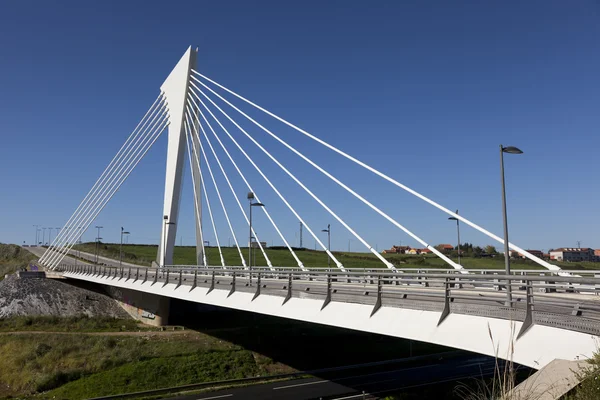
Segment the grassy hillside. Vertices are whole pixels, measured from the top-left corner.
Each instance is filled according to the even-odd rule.
[[[193,330],[156,332],[152,331],[137,332],[130,321],[116,320],[112,322],[102,321],[97,325],[103,332],[89,333],[92,320],[79,321],[68,319],[56,321],[57,332],[47,332],[49,321],[45,318],[29,318],[26,322],[27,331],[0,333],[0,398],[11,396],[21,398],[39,393],[38,398],[79,399],[208,381],[270,375],[303,370],[378,361],[443,352],[450,349],[421,342],[411,342],[390,337],[231,310],[204,312],[191,319]],[[5,321],[0,331],[22,327],[24,320]],[[350,347],[353,351],[339,351]]]
[[[433,255],[403,255],[387,254],[383,256],[399,268],[449,268],[444,261]],[[371,253],[341,252],[332,252],[345,267],[352,268],[385,268],[382,262]],[[138,245],[123,245],[123,257],[124,261],[145,265],[150,265],[152,261],[156,259],[157,245]],[[460,262],[466,269],[504,269],[504,258],[500,255],[494,258],[481,258],[463,257]],[[296,253],[307,268],[327,268],[327,255],[322,251],[316,251],[308,249],[296,249]],[[274,248],[267,248],[266,252],[274,266],[293,267],[298,266],[288,249]],[[196,264],[195,247],[189,246],[176,246],[174,254],[174,264],[191,265]],[[222,247],[223,256],[227,266],[237,266],[241,265],[239,254],[236,248]],[[583,262],[579,263],[553,263],[565,269],[600,269],[600,263]],[[100,254],[115,259],[119,259],[119,244],[103,244],[100,245]],[[528,260],[513,260],[511,264],[513,269],[545,269]],[[210,265],[220,265],[219,253],[217,247],[206,247],[207,258]],[[95,243],[85,243],[74,247],[90,253],[95,253]],[[256,257],[255,265],[266,265],[266,261],[258,248],[255,253]],[[248,248],[241,248],[243,257],[247,260]]]
[[[6,274],[14,273],[17,269],[28,266],[29,262],[38,259],[33,254],[19,246],[12,244],[0,244],[0,280],[3,280]]]

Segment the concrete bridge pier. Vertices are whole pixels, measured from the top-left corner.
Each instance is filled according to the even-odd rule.
[[[167,325],[169,321],[170,299],[169,297],[128,289],[111,286],[105,286],[105,290],[112,298],[116,300],[123,309],[134,318],[145,324],[156,326],[162,326]]]

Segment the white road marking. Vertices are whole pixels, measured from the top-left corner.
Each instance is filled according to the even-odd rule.
[[[276,390],[290,388],[296,387],[309,385],[320,384],[330,382],[326,380],[322,380],[322,381],[311,382],[299,384],[285,386],[277,387],[273,388],[273,390]]]
[[[198,399],[196,400],[205,400],[216,399],[228,397],[232,397],[234,395],[232,394],[226,394],[228,395],[223,395],[211,397],[207,397]]]

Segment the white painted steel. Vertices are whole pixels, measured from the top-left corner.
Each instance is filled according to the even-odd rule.
[[[179,209],[182,186],[182,176],[186,142],[183,122],[184,118],[185,102],[188,89],[190,70],[194,67],[196,59],[196,51],[189,47],[161,86],[161,90],[164,94],[171,124],[169,127],[168,136],[163,214],[160,224],[164,224],[163,215],[167,216],[172,225],[160,226],[161,236],[156,262],[160,265],[173,263],[173,252],[178,224]]]
[[[318,165],[305,155],[283,140],[224,98],[198,79],[193,76],[191,78],[207,89],[228,105],[253,123],[280,143],[300,157],[326,176],[369,207],[383,217],[410,236],[422,245],[430,250],[439,257],[454,268],[460,270],[464,268],[456,263],[395,220],[338,179],[323,168]],[[350,229],[346,228],[352,233],[374,254],[390,268],[395,268],[374,249],[367,243]]]
[[[432,200],[363,162],[355,158],[343,151],[304,130],[258,105],[195,70],[191,71],[236,97],[299,132],[320,144],[341,155],[351,161],[375,174],[435,207],[486,235],[501,243],[505,243],[502,238],[490,232],[460,215],[455,213]],[[535,256],[523,249],[509,242],[509,247],[525,256],[540,265],[550,270],[557,271],[562,270],[557,266],[553,265]]]
[[[149,121],[156,111],[161,109],[163,96],[159,95],[122,146],[105,169],[89,191],[56,237],[54,241],[48,249],[51,250],[68,242],[70,235],[72,235],[71,229],[78,226],[71,224],[74,220],[96,195],[98,190],[102,185],[107,177],[110,176],[112,171],[122,162],[122,158],[126,153],[128,148],[135,140],[138,135],[143,135],[146,129],[146,123]],[[51,252],[45,252],[39,260],[43,263],[49,256]]]
[[[516,339],[523,322],[452,313],[438,326],[440,312],[407,309],[383,306],[371,317],[373,306],[353,303],[332,302],[322,309],[323,300],[293,297],[282,306],[282,297],[262,294],[253,300],[254,294],[237,291],[231,294],[229,290],[215,289],[209,292],[208,288],[198,287],[191,291],[188,286],[178,286],[172,283],[152,286],[152,282],[113,280],[97,276],[74,274],[66,271],[63,276],[104,284],[200,303],[332,326],[426,342],[511,360],[538,370],[555,359],[577,360],[592,357],[598,346],[598,336],[535,324],[524,335]]]
[[[78,214],[80,209],[84,206],[90,196],[92,196],[100,182],[102,181],[107,172],[111,170],[113,165],[120,157],[123,150],[137,133],[140,126],[144,121],[148,115],[154,109],[158,102],[162,100],[162,96],[159,95],[127,139],[116,154],[89,191],[66,223],[64,224],[59,233],[49,247],[48,250],[52,249],[56,245],[63,242],[63,238],[67,236],[68,232],[68,229],[73,218]],[[45,258],[46,254],[45,252],[40,259],[41,262]]]
[[[112,198],[111,190],[117,190],[127,177],[131,171],[126,171],[133,165],[135,167],[141,158],[135,159],[141,155],[145,155],[144,146],[152,147],[153,142],[153,135],[159,136],[166,125],[166,120],[164,110],[160,110],[153,118],[152,126],[148,128],[147,132],[140,136],[129,150],[124,161],[119,164],[100,188],[98,192],[83,209],[73,223],[73,226],[82,227],[81,232],[85,232],[97,215],[97,211],[103,209],[106,204],[102,204],[106,198]],[[76,242],[72,240],[70,244],[56,251],[48,258],[43,263],[50,267],[57,265],[69,249],[73,247]],[[71,239],[79,232],[75,231],[74,233],[70,233],[67,240]],[[92,219],[88,218],[93,215]],[[139,141],[140,137],[143,140]]]
[[[249,225],[249,219],[231,183],[209,138],[204,129],[202,129],[202,133],[210,148],[212,153],[215,158],[237,204],[245,219],[247,224]],[[257,234],[252,227],[252,233],[256,240],[269,268],[273,269],[273,266],[263,247]],[[235,162],[224,147],[222,147],[245,183],[249,191],[255,193],[247,181]],[[265,207],[261,207],[266,215],[286,244],[287,242],[268,213]],[[197,109],[212,133],[216,136],[213,128],[199,108]],[[301,263],[295,254],[288,245],[289,248],[296,260],[302,268]],[[188,95],[188,106],[194,101],[189,100],[192,96]],[[257,194],[254,195],[259,203],[260,201]],[[245,261],[244,262],[243,266],[246,266]],[[193,108],[191,112],[195,112]],[[194,114],[196,119],[198,117]]]
[[[81,226],[82,218],[97,204],[98,200],[110,187],[118,173],[122,170],[123,166],[129,162],[142,143],[151,135],[152,130],[156,123],[160,123],[165,111],[159,106],[149,117],[144,123],[138,133],[139,133],[124,149],[122,156],[113,166],[109,172],[104,176],[101,182],[96,188],[95,192],[88,199],[84,206],[82,206],[73,219],[70,225],[64,228],[72,228]],[[85,230],[73,231],[67,229],[66,237],[64,236],[61,248],[68,242],[75,242]],[[49,264],[53,262],[52,257],[47,257],[43,262]],[[60,250],[53,252],[48,255],[55,256],[62,251]],[[147,127],[147,123],[155,124]]]
[[[221,248],[218,234],[212,211],[212,209],[205,183],[200,166],[199,154],[197,149],[193,146],[194,157],[193,161],[197,163],[200,176],[202,191],[204,195],[209,213],[210,220],[212,225],[219,253],[221,263],[222,267],[226,267],[225,263]],[[188,141],[188,147],[190,143],[194,146],[193,139],[189,130],[189,125],[187,121],[184,121],[185,131]]]
[[[312,230],[309,225],[305,222],[274,185],[266,176],[247,153],[243,149],[233,137],[201,99],[192,91],[190,91],[204,108],[233,142],[240,151],[269,185],[278,196],[296,217],[307,229],[319,245],[321,247],[340,269],[344,270],[343,264],[336,259],[335,257]]]
[[[276,158],[261,145],[211,99],[191,81],[190,85],[196,89],[201,94],[231,122],[262,151],[281,169],[289,176],[307,193],[339,222],[364,245],[391,270],[395,269],[394,265],[387,260],[377,251],[371,246],[329,207],[292,173]]]
[[[94,211],[101,206],[102,202],[106,195],[117,184],[119,179],[123,176],[122,172],[128,168],[131,163],[147,143],[155,132],[151,131],[158,125],[163,124],[165,115],[162,109],[153,118],[151,127],[136,139],[123,160],[119,164],[115,164],[115,167],[96,193],[82,209],[79,214],[75,219],[73,226],[82,227],[79,233],[85,232],[89,225],[85,223],[89,215],[93,215]],[[66,254],[62,248],[52,254],[53,258],[48,258],[43,262],[48,265],[54,265],[57,258],[62,258],[62,254]],[[78,232],[76,231],[65,240],[74,239]],[[71,244],[67,249],[73,248]],[[73,245],[76,240],[71,240]]]
[[[241,260],[242,265],[245,267],[246,263],[239,246],[237,238],[234,230],[231,223],[227,210],[223,201],[209,161],[199,136],[199,132],[197,128],[199,126],[201,131],[205,134],[203,125],[200,123],[194,125],[193,131],[191,132],[193,137],[198,139],[197,142],[201,151],[205,164],[209,172],[211,179],[224,214],[229,228],[233,238],[236,247]],[[188,119],[188,127],[189,125],[189,115],[186,110],[186,119]]]
[[[199,265],[203,263],[206,265],[206,257],[204,245],[204,239],[202,219],[202,195],[200,191],[201,186],[199,164],[193,162],[191,169],[193,185],[195,206],[194,204],[194,211],[196,224],[195,228],[196,236],[196,264]],[[195,146],[198,138],[192,137]],[[198,120],[194,120],[194,125],[198,124]]]
[[[192,178],[194,200],[195,212],[197,227],[202,226],[200,220],[201,212],[197,209],[202,206],[198,197],[201,196],[201,192],[197,186],[196,180]],[[189,159],[190,169],[196,169],[198,176],[198,182],[201,183],[202,182],[201,173],[200,169],[198,168],[199,164],[192,161],[191,149],[195,146],[190,146],[188,142],[186,147]],[[200,244],[202,251],[202,261],[204,266],[208,266],[204,244],[204,240]],[[187,124],[184,124],[186,129],[186,136],[187,134]]]
[[[120,187],[142,159],[148,151],[160,136],[163,130],[168,126],[168,122],[166,122],[156,130],[156,133],[149,144],[140,154],[139,158],[130,164],[131,167],[123,172],[116,183],[111,190],[101,202],[101,206],[92,213],[85,222],[81,224],[84,231],[85,231],[116,193]],[[71,250],[75,243],[72,243],[66,247],[66,252],[61,255],[51,264],[45,264],[51,269],[53,269],[60,264],[61,261],[67,253]]]

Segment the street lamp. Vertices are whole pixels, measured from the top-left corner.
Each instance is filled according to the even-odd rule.
[[[131,233],[129,232],[125,232],[123,227],[121,227],[120,244],[120,268],[122,264],[122,251],[123,239],[123,235],[128,235]]]
[[[95,259],[95,263],[98,264],[99,245],[101,239],[100,236],[100,230],[104,227],[100,226],[96,226],[94,227],[98,230],[98,234],[97,234],[95,250],[96,250]]]
[[[45,232],[46,228],[44,227],[42,227],[43,238],[42,241],[42,246],[44,246],[46,242],[45,239]]]
[[[327,229],[323,229],[322,232],[327,232],[328,236],[328,250],[330,253],[330,242],[331,232],[330,225],[329,223]],[[327,256],[329,257],[327,258],[328,264],[328,268],[330,268],[330,264],[331,260],[330,259],[329,254]]]
[[[34,228],[35,226],[35,239],[34,246],[36,246],[37,248],[38,242],[38,234],[39,228],[38,230],[39,225],[33,225]]]
[[[507,275],[510,275],[510,262],[509,245],[508,230],[507,213],[506,202],[505,181],[503,153],[514,154],[522,154],[523,152],[516,147],[511,146],[505,147],[500,144],[500,163],[501,175],[502,197],[503,216],[504,232],[504,245],[505,267],[505,271]],[[507,305],[512,307],[512,299],[510,281],[509,279],[507,282]]]
[[[252,258],[252,238],[253,240],[252,231],[252,207],[265,207],[264,203],[257,202],[253,202],[255,197],[253,192],[248,192],[247,197],[249,201],[249,256],[248,261],[250,273],[250,282],[251,280]]]
[[[458,262],[459,266],[461,264],[460,257],[460,251],[461,253],[460,244],[460,236],[459,219],[455,217],[450,217],[447,219],[451,220],[455,220],[457,225],[458,249]],[[456,214],[458,214],[458,210],[456,210]]]
[[[163,253],[162,262],[163,260],[162,267],[164,268],[166,264],[167,240],[167,232],[166,234],[167,225],[175,225],[175,223],[173,222],[168,222],[168,218],[169,219],[167,215],[164,215],[163,218],[164,222],[163,229]]]

